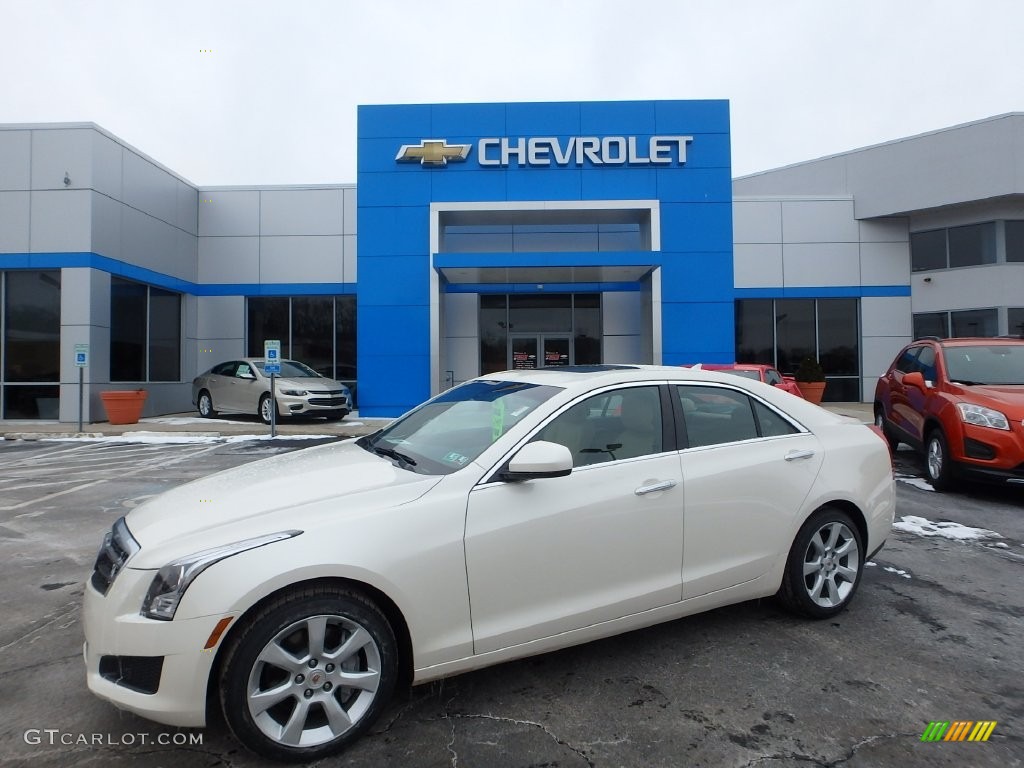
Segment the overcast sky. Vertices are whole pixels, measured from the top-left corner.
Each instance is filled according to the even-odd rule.
[[[731,101],[733,174],[737,176],[1024,108],[1024,2],[1020,0],[603,0],[358,0],[0,0],[0,123],[83,121],[96,123],[191,181],[201,185],[335,183],[356,180],[356,108],[358,104],[716,98]]]

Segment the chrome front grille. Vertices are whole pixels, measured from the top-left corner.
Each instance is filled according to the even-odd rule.
[[[105,595],[118,574],[125,566],[134,554],[139,551],[139,546],[128,529],[123,517],[118,519],[110,531],[105,534],[103,542],[97,555],[91,580],[92,586],[101,594]]]

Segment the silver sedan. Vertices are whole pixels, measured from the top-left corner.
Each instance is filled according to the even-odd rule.
[[[261,358],[242,358],[221,363],[194,379],[192,385],[192,401],[202,416],[209,418],[221,413],[237,413],[256,414],[269,425],[271,418],[270,376],[264,370],[265,361]],[[281,373],[276,376],[275,389],[278,416],[307,415],[321,415],[331,419],[342,419],[352,411],[351,392],[346,385],[323,376],[301,362],[281,360]]]

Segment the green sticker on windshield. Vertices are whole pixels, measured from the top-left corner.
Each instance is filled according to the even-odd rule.
[[[492,443],[501,437],[504,431],[505,409],[504,399],[500,399],[492,403]]]

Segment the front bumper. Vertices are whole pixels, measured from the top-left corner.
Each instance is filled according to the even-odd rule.
[[[317,393],[312,393],[302,396],[294,396],[277,393],[278,409],[281,414],[302,415],[321,415],[342,413],[346,416],[351,410],[351,399],[346,395],[332,395]]]
[[[1019,423],[1013,422],[1009,431],[999,430],[972,425],[965,425],[953,457],[957,474],[969,479],[992,483],[1024,485],[1024,430]]]
[[[83,604],[84,654],[88,687],[93,693],[120,708],[161,723],[186,727],[200,727],[206,724],[206,694],[216,649],[204,650],[204,645],[221,617],[211,616],[185,620],[160,621],[142,617],[138,611],[154,575],[154,571],[126,569],[120,572],[105,597],[87,581]],[[154,670],[159,679],[139,686],[138,679],[119,679],[110,671],[117,668],[118,661],[111,657],[129,657],[163,661],[131,662],[145,669]],[[149,693],[144,690],[155,687],[155,692]]]

